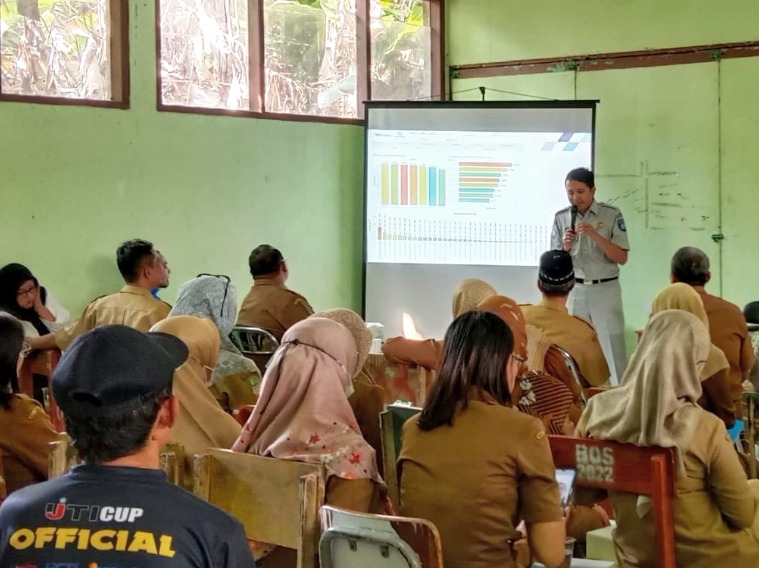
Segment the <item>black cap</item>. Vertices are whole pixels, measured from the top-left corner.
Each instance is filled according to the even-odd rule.
[[[539,279],[546,284],[557,285],[562,285],[570,282],[575,279],[572,258],[568,252],[561,250],[552,250],[544,253],[540,256],[539,275]]]
[[[165,333],[144,333],[124,325],[109,325],[96,328],[78,337],[65,352],[54,372],[52,382],[53,394],[57,404],[64,414],[73,418],[117,415],[139,408],[153,396],[169,388],[172,383],[174,371],[184,363],[188,356],[188,348],[180,339]]]

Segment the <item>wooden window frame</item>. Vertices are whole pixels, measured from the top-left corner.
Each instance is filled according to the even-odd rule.
[[[265,38],[263,0],[248,0],[248,55],[249,99],[251,107],[261,110],[243,110],[186,106],[164,103],[162,99],[161,52],[161,2],[166,0],[155,0],[156,69],[156,107],[159,112],[168,112],[217,116],[227,116],[266,119],[285,121],[326,123],[331,124],[364,125],[364,102],[371,100],[371,80],[369,74],[371,63],[371,39],[369,15],[370,0],[356,0],[356,10],[357,74],[359,79],[357,87],[358,117],[350,118],[270,112],[265,110]],[[429,3],[431,36],[431,65],[432,69],[431,100],[445,100],[445,39],[444,26],[445,0],[424,0]]]
[[[44,96],[2,93],[2,75],[0,72],[0,102],[14,102],[60,106],[77,106],[120,109],[124,110],[130,108],[129,19],[129,7],[128,0],[109,0],[110,23],[109,27],[110,53],[111,95],[110,100],[97,100],[44,95]]]

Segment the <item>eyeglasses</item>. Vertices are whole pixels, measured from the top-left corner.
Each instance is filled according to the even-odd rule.
[[[36,290],[36,286],[32,286],[32,287],[24,289],[19,289],[16,294],[17,298],[25,296],[33,295],[34,294]]]
[[[26,358],[32,350],[32,348],[28,343],[24,342],[22,342],[22,348],[20,352],[20,354],[22,358]]]
[[[226,275],[213,274],[207,273],[201,273],[196,276],[199,278],[205,276],[213,277],[225,280],[224,293],[221,308],[221,316],[224,312],[224,308],[228,291],[228,288],[231,281],[230,277]]]

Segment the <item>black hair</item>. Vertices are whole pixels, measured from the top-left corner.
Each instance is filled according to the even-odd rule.
[[[700,249],[693,247],[681,247],[674,255],[671,262],[671,271],[678,282],[685,283],[694,286],[703,286],[708,282],[709,278],[710,264],[708,256]]]
[[[134,283],[138,278],[141,267],[147,262],[154,262],[156,258],[156,254],[152,243],[148,241],[140,239],[135,239],[125,242],[118,247],[117,252],[117,264],[120,272],[127,283]]]
[[[438,377],[432,388],[418,422],[420,430],[430,430],[445,424],[452,425],[455,412],[460,403],[462,409],[467,408],[470,386],[490,394],[499,404],[508,405],[511,400],[506,377],[507,364],[514,347],[514,336],[507,324],[497,315],[491,312],[475,310],[465,313],[454,320],[445,334],[443,354]]]
[[[575,279],[573,278],[568,282],[561,284],[550,284],[541,280],[538,281],[539,288],[543,294],[548,297],[563,297],[569,294],[575,286]]]
[[[24,333],[22,324],[15,317],[0,315],[0,405],[8,410],[13,394],[19,392],[17,369],[18,358],[23,347]]]
[[[162,405],[171,395],[170,388],[155,395],[140,407],[118,415],[90,417],[83,419],[64,415],[66,431],[72,439],[78,456],[84,462],[90,464],[100,464],[134,454],[144,448]]]
[[[275,273],[279,271],[280,265],[284,258],[279,250],[267,244],[262,244],[257,247],[250,253],[249,262],[250,273],[254,278]]]
[[[47,299],[47,293],[45,287],[40,287],[37,279],[27,267],[18,263],[10,263],[0,268],[0,311],[5,311],[20,320],[30,322],[40,335],[47,335],[50,331],[34,308],[22,308],[18,302],[18,291],[27,281],[32,281],[37,288],[43,306]]]
[[[594,173],[587,168],[582,167],[580,168],[576,168],[570,171],[567,175],[565,179],[565,183],[568,181],[575,181],[586,184],[590,189],[595,187],[594,177]]]

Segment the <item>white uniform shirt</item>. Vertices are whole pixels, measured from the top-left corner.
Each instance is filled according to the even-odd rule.
[[[575,274],[577,278],[588,280],[597,280],[617,277],[619,273],[619,266],[605,255],[602,249],[586,235],[579,235],[570,251],[574,265]],[[629,250],[628,238],[625,224],[621,211],[616,207],[605,203],[601,203],[594,200],[585,215],[577,214],[576,224],[583,222],[590,223],[599,234],[625,250]],[[556,212],[551,238],[552,248],[561,250],[563,246],[563,240],[566,229],[571,227],[571,206]]]

